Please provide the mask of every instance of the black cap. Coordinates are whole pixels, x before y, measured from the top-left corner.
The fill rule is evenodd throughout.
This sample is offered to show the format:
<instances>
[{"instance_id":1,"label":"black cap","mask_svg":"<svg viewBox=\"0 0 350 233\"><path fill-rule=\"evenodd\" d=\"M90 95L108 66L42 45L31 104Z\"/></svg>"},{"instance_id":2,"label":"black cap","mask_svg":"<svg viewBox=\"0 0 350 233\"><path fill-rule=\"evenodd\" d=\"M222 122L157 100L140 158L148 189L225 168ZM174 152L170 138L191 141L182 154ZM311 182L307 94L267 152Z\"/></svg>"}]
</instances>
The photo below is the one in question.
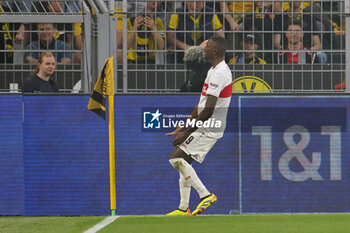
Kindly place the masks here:
<instances>
[{"instance_id":1,"label":"black cap","mask_svg":"<svg viewBox=\"0 0 350 233\"><path fill-rule=\"evenodd\" d=\"M244 42L251 42L255 44L258 44L258 42L259 44L258 37L253 34L245 34L244 37Z\"/></svg>"}]
</instances>

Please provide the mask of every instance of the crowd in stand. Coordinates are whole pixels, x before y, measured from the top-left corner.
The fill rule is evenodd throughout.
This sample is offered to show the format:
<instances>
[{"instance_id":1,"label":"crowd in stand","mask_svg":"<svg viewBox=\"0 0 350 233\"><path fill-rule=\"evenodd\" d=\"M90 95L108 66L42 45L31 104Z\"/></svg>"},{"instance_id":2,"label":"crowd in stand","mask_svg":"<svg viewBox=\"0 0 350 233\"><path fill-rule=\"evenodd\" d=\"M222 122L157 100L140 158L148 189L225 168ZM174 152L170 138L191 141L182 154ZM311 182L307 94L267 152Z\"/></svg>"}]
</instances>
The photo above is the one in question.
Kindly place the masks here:
<instances>
[{"instance_id":1,"label":"crowd in stand","mask_svg":"<svg viewBox=\"0 0 350 233\"><path fill-rule=\"evenodd\" d=\"M268 1L256 1L208 2L200 1L192 2L188 1L181 3L166 4L162 1L154 2L149 2L143 5L144 9L128 17L128 28L127 49L131 50L128 55L128 62L135 63L157 63L157 54L162 55L161 49L166 51L166 63L183 63L183 54L185 50L193 46L197 46L213 35L225 37L229 41L230 49L226 56L227 61L231 64L264 64L269 63L288 64L323 63L332 61L328 58L330 50L344 49L344 35L340 33L343 23L339 14L333 14L332 11L341 11L338 6L333 6L331 2L307 1L306 2L291 0L286 2ZM143 6L134 6L134 9L139 9Z\"/></svg>"},{"instance_id":2,"label":"crowd in stand","mask_svg":"<svg viewBox=\"0 0 350 233\"><path fill-rule=\"evenodd\" d=\"M340 15L332 13L343 11L340 7L331 2L286 0L282 2L274 1L217 1L213 2L195 1L174 2L166 1L128 1L127 30L127 62L137 64L173 64L183 63L183 55L185 50L193 46L197 46L214 34L228 39L230 47L226 55L227 62L231 64L298 64L335 62L330 55L332 50L344 49L344 24ZM52 52L58 64L81 63L81 52L75 52L82 49L82 24L25 24L1 23L0 30L0 63L12 64L14 48L19 43L24 50L23 63L37 64L40 53L47 50ZM123 47L122 38L123 24L122 9L122 1L117 1L115 10L117 19L117 36L118 58L120 64L123 60L122 52ZM65 12L68 5L61 1L40 4L39 11L50 12ZM0 13L10 11L8 4L0 6Z\"/></svg>"},{"instance_id":3,"label":"crowd in stand","mask_svg":"<svg viewBox=\"0 0 350 233\"><path fill-rule=\"evenodd\" d=\"M58 64L64 64L81 63L81 52L73 52L82 49L82 41L81 24L64 23L37 23L33 24L27 23L17 24L19 23L0 23L0 51L0 64L24 63L33 64L37 64L41 53L48 51L52 51ZM70 12L75 8L61 1L44 1L42 2L36 2L31 5L35 10L36 12L41 13L53 12L57 13ZM23 5L26 3L5 2L0 0L0 13L10 13L28 10L28 6ZM20 61L14 61L14 51L21 54ZM26 51L24 52L17 52L16 50Z\"/></svg>"}]
</instances>

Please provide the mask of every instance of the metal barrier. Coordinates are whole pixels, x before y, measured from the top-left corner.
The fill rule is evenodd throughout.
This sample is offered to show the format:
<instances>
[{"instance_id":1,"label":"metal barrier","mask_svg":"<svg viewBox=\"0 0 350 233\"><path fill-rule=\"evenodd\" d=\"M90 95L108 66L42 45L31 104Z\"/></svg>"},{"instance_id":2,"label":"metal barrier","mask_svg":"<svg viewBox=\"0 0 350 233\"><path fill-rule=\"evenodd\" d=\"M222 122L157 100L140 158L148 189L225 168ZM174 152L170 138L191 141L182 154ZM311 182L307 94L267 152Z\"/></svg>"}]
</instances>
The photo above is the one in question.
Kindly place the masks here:
<instances>
[{"instance_id":1,"label":"metal barrier","mask_svg":"<svg viewBox=\"0 0 350 233\"><path fill-rule=\"evenodd\" d=\"M189 69L182 60L184 49L199 44L211 35L215 34L222 36L218 31L222 28L225 36L229 43L229 48L226 54L226 61L231 65L234 79L238 79L243 75L249 74L255 76L264 81L276 92L324 92L335 91L335 85L345 82L345 24L344 1L300 1L300 5L287 6L291 1L209 1L202 5L198 1L193 3L180 1L175 1L169 6L167 0L155 13L156 22L163 20L166 27L162 29L159 24L156 31L165 41L164 49L160 49L155 45L149 50L143 43L143 37L147 37L148 29L141 26L137 31L132 26L132 22L137 15L148 15L152 5L144 12L137 12L137 7L123 8L124 18L127 22L128 30L124 26L123 36L128 38L122 46L129 48L127 52L123 54L123 75L121 70L117 79L124 77L123 81L118 80L119 85L118 91L128 92L133 91L187 91L184 86L191 86L190 81L196 82L196 71ZM135 45L130 45L130 33L139 33L138 38L141 42ZM222 26L213 25L214 29L197 24L204 21L210 24L217 19ZM201 10L192 16L188 13L193 4ZM290 48L293 40L292 36L299 40L299 44ZM294 26L300 19L303 26ZM191 35L187 35L189 28L194 28ZM288 28L288 21L292 21L292 26ZM175 23L186 23L186 27ZM340 86L340 91L344 90L345 86ZM148 55L154 52L156 56ZM265 90L253 90L259 92Z\"/></svg>"},{"instance_id":2,"label":"metal barrier","mask_svg":"<svg viewBox=\"0 0 350 233\"><path fill-rule=\"evenodd\" d=\"M64 23L75 24L75 27L63 28L62 33L74 35L71 49L73 66L69 67L62 66L62 71L55 74L55 80L68 80L72 72L81 74L81 85L80 92L90 93L104 64L104 60L110 56L115 56L115 68L117 92L164 92L193 91L190 87L205 78L205 67L199 73L188 66L182 59L184 50L194 45L198 46L203 41L213 35L225 36L229 43L229 48L226 55L226 61L232 68L234 79L239 79L243 75L255 76L267 84L275 92L314 92L345 91L345 85L336 85L344 82L347 76L350 80L350 59L345 59L350 38L346 41L346 27L350 28L350 12L349 2L344 0L300 1L277 0L269 1L176 1L109 0L49 1L31 0L33 1L2 1L3 11L0 15L0 24L13 23L12 28L8 28L8 32L14 40L19 31L15 23L29 23L48 22L57 24ZM29 51L13 42L13 62L1 62L6 70L0 76L6 75L0 86L0 91L9 91L9 82L23 82L24 76L19 80L11 78L19 74L11 75L11 63L26 74L33 68L21 64L23 53ZM72 91L74 85L67 81L60 91ZM35 34L38 30L26 26L24 30ZM8 47L0 46L0 53L8 52ZM77 43L74 37L80 32L81 40ZM300 83L300 85L281 85L277 83ZM141 16L139 26L135 25L137 16ZM71 67L81 69L71 71ZM54 52L66 52L60 49Z\"/></svg>"},{"instance_id":3,"label":"metal barrier","mask_svg":"<svg viewBox=\"0 0 350 233\"><path fill-rule=\"evenodd\" d=\"M0 91L8 91L11 83L15 83L21 88L23 81L30 76L30 72L36 67L40 53L44 51L53 52L56 58L58 66L53 78L58 82L60 91L65 92L70 92L77 81L84 78L88 72L87 68L89 62L86 58L87 54L85 53L83 35L90 35L90 27L84 27L86 18L90 17L90 13L89 9L84 2L70 0L68 1L1 1L0 14L1 33L0 34L0 59L1 69ZM79 73L79 78L70 79L76 77Z\"/></svg>"}]
</instances>

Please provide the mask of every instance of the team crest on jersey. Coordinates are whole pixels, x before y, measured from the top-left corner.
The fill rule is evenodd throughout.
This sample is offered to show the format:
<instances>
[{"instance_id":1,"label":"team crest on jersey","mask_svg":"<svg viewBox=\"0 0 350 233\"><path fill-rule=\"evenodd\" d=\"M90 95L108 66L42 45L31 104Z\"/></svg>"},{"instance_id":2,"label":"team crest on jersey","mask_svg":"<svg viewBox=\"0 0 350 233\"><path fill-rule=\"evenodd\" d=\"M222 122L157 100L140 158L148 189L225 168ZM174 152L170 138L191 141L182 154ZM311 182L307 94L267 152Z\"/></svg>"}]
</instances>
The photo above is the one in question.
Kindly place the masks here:
<instances>
[{"instance_id":1,"label":"team crest on jersey","mask_svg":"<svg viewBox=\"0 0 350 233\"><path fill-rule=\"evenodd\" d=\"M201 94L204 96L206 96L206 92L208 88L208 84L206 83L204 83L203 86Z\"/></svg>"},{"instance_id":2,"label":"team crest on jersey","mask_svg":"<svg viewBox=\"0 0 350 233\"><path fill-rule=\"evenodd\" d=\"M273 91L269 84L267 83L263 80L257 77L253 76L244 76L234 80L232 84L232 93L272 93Z\"/></svg>"}]
</instances>

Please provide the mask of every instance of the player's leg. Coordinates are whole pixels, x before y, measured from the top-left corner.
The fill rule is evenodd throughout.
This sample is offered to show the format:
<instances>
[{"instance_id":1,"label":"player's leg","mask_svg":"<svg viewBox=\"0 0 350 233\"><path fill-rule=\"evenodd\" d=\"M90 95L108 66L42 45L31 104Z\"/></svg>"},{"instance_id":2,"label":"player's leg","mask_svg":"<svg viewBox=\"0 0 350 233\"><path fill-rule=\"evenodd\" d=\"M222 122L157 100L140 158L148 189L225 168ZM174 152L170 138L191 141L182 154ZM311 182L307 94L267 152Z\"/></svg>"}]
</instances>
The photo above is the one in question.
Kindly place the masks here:
<instances>
[{"instance_id":1,"label":"player's leg","mask_svg":"<svg viewBox=\"0 0 350 233\"><path fill-rule=\"evenodd\" d=\"M191 188L191 184L186 180L185 179L183 175L179 172L179 181L180 199L180 203L178 209L179 210L176 210L167 214L168 215L183 215L187 216L191 215L191 213L189 209L189 204ZM190 156L188 156L187 155L186 160L190 165L193 161L193 160ZM177 152L174 150L170 157L174 156L178 156Z\"/></svg>"},{"instance_id":2,"label":"player's leg","mask_svg":"<svg viewBox=\"0 0 350 233\"><path fill-rule=\"evenodd\" d=\"M189 208L189 204L191 189L191 185L186 181L184 177L180 174L179 183L180 196L180 200L179 209L183 210L187 210Z\"/></svg>"},{"instance_id":3,"label":"player's leg","mask_svg":"<svg viewBox=\"0 0 350 233\"><path fill-rule=\"evenodd\" d=\"M218 139L209 137L203 132L193 132L185 141L185 142L178 146L178 150L174 150L170 158L173 159L173 162L183 163L183 160L176 161L176 159L185 159L188 163L188 158L191 158L190 164L194 159L200 163L204 161L206 155L214 145ZM199 214L211 205L217 201L217 197L209 192L198 177L195 171L192 167L189 168L185 163L183 169L178 169L179 171L190 184L195 188L198 193L200 197L200 201L197 207L193 212L192 215L196 215ZM173 163L171 164L175 167Z\"/></svg>"},{"instance_id":4,"label":"player's leg","mask_svg":"<svg viewBox=\"0 0 350 233\"><path fill-rule=\"evenodd\" d=\"M180 203L178 209L167 214L167 215L171 215L190 216L191 214L189 207L189 203L191 190L191 185L185 180L183 176L179 173L179 183L180 199Z\"/></svg>"},{"instance_id":5,"label":"player's leg","mask_svg":"<svg viewBox=\"0 0 350 233\"><path fill-rule=\"evenodd\" d=\"M193 159L179 148L177 147L173 152L170 157L170 162L176 170L178 170L180 174L185 180L187 185L189 184L196 189L200 197L200 201L197 207L193 212L192 215L196 215L202 212L212 204L217 201L217 197L209 192L199 178L193 168L190 164L193 160ZM180 193L182 200L181 198L180 206L182 202L184 203L188 200L189 203L189 192L186 197L186 188L182 190L185 191L181 193L181 183L180 181ZM172 212L171 216L172 215L185 215L182 213L188 213L188 208L186 212L184 211L185 207L180 207L179 206L179 210Z\"/></svg>"},{"instance_id":6,"label":"player's leg","mask_svg":"<svg viewBox=\"0 0 350 233\"><path fill-rule=\"evenodd\" d=\"M217 199L215 195L210 193L199 178L194 168L190 165L194 159L201 163L204 160L205 156L215 143L218 139L208 137L202 132L196 132L191 134L186 141L174 149L170 156L169 160L173 167L182 175L186 182L196 189L201 199L199 204L196 209L192 215L196 215L200 213L207 208L212 204L216 202ZM189 194L188 199L189 201Z\"/></svg>"},{"instance_id":7,"label":"player's leg","mask_svg":"<svg viewBox=\"0 0 350 233\"><path fill-rule=\"evenodd\" d=\"M176 147L171 154L170 157L169 161L176 170L184 177L185 181L193 187L198 193L201 199L202 198L208 196L210 193L206 188L202 182L197 175L196 170L195 172L194 168L189 164L194 160L182 150L178 147Z\"/></svg>"},{"instance_id":8,"label":"player's leg","mask_svg":"<svg viewBox=\"0 0 350 233\"><path fill-rule=\"evenodd\" d=\"M188 180L186 180L184 176L179 172L180 177L179 182L180 192L180 196L181 196L179 209L187 209L189 206L190 195L191 187L192 187ZM173 155L175 159L178 156L180 156L180 159L183 155L185 161L192 166L192 162L195 160L192 157L186 154L183 154L183 151L174 150L174 154L173 152L170 156L171 159Z\"/></svg>"}]
</instances>

